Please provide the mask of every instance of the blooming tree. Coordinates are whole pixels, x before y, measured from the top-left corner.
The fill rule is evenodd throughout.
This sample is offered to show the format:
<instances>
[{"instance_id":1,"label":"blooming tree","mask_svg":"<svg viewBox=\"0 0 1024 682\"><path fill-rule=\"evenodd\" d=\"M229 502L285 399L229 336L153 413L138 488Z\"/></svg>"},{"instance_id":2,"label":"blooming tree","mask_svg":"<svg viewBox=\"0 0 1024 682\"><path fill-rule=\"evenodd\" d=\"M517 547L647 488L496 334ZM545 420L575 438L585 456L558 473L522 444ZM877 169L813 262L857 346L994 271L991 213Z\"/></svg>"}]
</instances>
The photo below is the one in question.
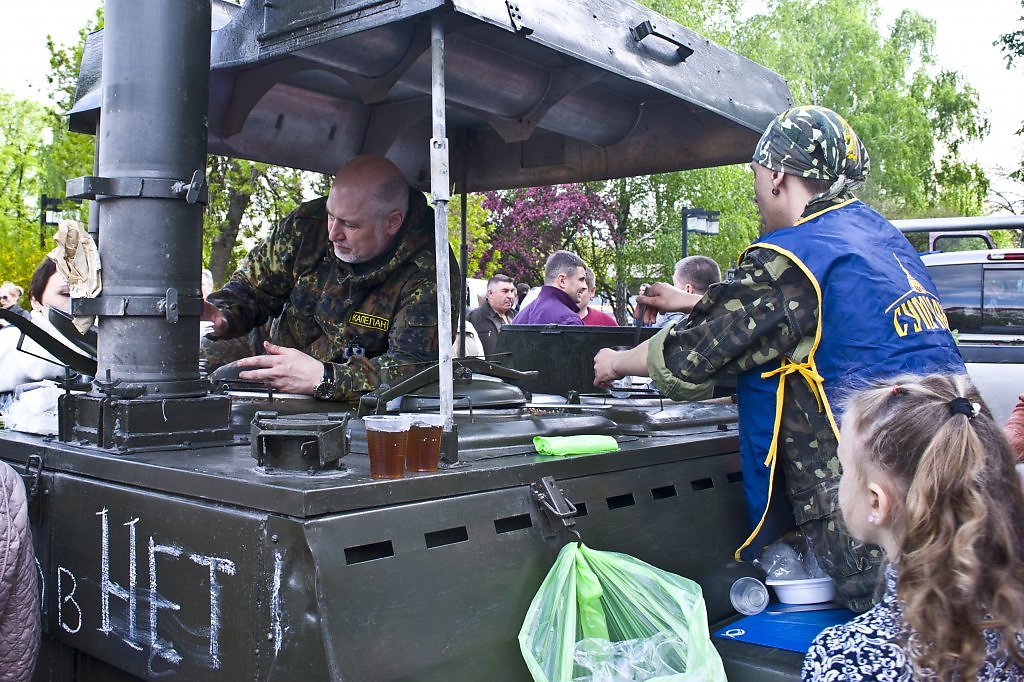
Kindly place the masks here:
<instances>
[{"instance_id":1,"label":"blooming tree","mask_svg":"<svg viewBox=\"0 0 1024 682\"><path fill-rule=\"evenodd\" d=\"M576 252L601 276L601 254L614 233L616 206L614 200L590 184L573 184L536 187L498 192L487 192L482 205L490 214L491 229L489 234L490 248L483 250L478 267L479 275L499 270L519 281L537 284L542 283L544 263L549 254L562 248ZM495 260L501 264L497 269L492 265Z\"/></svg>"}]
</instances>

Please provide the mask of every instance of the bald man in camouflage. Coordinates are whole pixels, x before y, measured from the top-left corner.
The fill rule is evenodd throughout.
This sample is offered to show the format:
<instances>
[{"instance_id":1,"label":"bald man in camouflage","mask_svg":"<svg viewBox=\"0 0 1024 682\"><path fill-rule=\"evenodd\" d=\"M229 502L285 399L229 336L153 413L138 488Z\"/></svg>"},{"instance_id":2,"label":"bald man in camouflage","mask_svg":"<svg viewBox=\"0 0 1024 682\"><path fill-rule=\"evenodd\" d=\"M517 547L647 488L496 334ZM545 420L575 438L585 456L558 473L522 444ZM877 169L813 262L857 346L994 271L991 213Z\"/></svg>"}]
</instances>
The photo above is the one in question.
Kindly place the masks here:
<instances>
[{"instance_id":1,"label":"bald man in camouflage","mask_svg":"<svg viewBox=\"0 0 1024 682\"><path fill-rule=\"evenodd\" d=\"M311 395L321 400L352 401L386 381L392 384L420 370L415 364L436 361L438 354L437 300L433 210L427 206L423 194L410 187L396 165L383 157L365 156L354 159L337 173L328 196L302 204L290 214L250 254L221 290L209 295L202 317L214 325L209 339L233 339L273 319L264 354L239 359L240 379L266 382L281 392ZM452 300L458 300L458 268L450 251Z\"/></svg>"}]
</instances>

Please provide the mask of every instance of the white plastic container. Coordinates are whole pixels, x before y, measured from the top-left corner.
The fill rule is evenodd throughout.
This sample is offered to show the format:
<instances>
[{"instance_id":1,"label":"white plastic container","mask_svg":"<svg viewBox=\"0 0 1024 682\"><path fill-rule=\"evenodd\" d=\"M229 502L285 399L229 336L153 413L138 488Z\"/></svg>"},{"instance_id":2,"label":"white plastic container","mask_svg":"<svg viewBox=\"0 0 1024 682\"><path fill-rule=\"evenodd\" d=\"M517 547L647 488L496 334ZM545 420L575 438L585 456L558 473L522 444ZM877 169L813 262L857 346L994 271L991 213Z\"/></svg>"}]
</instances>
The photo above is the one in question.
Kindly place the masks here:
<instances>
[{"instance_id":1,"label":"white plastic container","mask_svg":"<svg viewBox=\"0 0 1024 682\"><path fill-rule=\"evenodd\" d=\"M767 585L773 588L780 602L788 604L813 604L831 601L835 595L835 585L830 577L793 580L786 580L770 579L766 581Z\"/></svg>"}]
</instances>

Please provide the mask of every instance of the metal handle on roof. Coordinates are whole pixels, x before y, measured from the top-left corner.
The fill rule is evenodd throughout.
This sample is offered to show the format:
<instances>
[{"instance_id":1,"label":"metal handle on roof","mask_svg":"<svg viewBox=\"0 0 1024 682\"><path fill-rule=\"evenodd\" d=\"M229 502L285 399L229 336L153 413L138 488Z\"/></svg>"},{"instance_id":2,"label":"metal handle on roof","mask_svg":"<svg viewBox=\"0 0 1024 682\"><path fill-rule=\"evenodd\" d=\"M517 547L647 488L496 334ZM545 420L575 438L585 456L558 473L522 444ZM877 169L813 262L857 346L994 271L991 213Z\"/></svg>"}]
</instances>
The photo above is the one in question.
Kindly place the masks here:
<instances>
[{"instance_id":1,"label":"metal handle on roof","mask_svg":"<svg viewBox=\"0 0 1024 682\"><path fill-rule=\"evenodd\" d=\"M638 43L649 36L654 36L670 43L676 46L676 53L679 58L680 62L685 62L686 59L694 53L693 49L674 36L659 31L655 25L649 20L645 20L636 26L630 29L631 35Z\"/></svg>"}]
</instances>

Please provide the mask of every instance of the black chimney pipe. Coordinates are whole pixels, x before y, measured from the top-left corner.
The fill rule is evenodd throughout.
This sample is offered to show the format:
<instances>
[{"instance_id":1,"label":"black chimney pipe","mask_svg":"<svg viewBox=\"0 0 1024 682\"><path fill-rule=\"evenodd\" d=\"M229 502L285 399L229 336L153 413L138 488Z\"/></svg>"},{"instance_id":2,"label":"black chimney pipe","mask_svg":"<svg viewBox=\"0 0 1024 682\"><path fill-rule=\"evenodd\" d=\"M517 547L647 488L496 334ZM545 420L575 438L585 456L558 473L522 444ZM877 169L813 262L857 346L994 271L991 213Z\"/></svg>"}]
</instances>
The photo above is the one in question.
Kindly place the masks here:
<instances>
[{"instance_id":1,"label":"black chimney pipe","mask_svg":"<svg viewBox=\"0 0 1024 682\"><path fill-rule=\"evenodd\" d=\"M202 219L206 195L205 179L209 88L211 20L211 0L107 0L103 35L101 112L97 134L97 175L68 181L68 197L93 199L98 205L98 232L103 291L94 299L72 299L74 315L98 315L97 375L90 394L68 394L61 400L61 440L77 440L126 453L141 448L178 448L231 442L229 397L208 394L208 384L199 375L199 318L202 309L201 280Z\"/></svg>"},{"instance_id":2,"label":"black chimney pipe","mask_svg":"<svg viewBox=\"0 0 1024 682\"><path fill-rule=\"evenodd\" d=\"M106 0L102 72L103 91L98 138L98 176L94 190L100 205L98 230L103 282L102 297L89 302L99 306L98 380L120 381L121 391L169 397L204 394L198 371L198 316L201 310L201 264L203 203L206 163L210 57L211 5L209 0Z\"/></svg>"}]
</instances>

